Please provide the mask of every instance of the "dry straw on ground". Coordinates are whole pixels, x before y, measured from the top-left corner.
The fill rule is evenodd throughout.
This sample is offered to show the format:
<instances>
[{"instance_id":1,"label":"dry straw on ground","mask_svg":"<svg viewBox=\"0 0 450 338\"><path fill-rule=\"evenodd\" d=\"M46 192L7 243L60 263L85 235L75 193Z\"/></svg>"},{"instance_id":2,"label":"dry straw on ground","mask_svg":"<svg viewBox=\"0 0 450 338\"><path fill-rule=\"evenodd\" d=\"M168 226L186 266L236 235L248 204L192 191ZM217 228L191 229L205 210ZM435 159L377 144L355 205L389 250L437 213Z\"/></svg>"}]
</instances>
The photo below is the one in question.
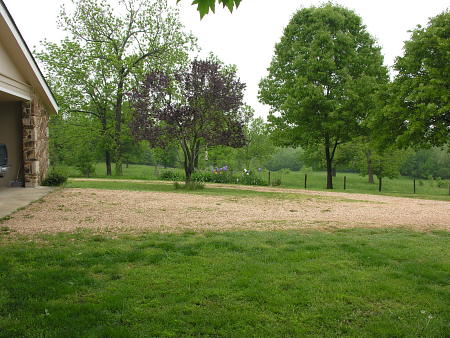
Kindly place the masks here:
<instances>
[{"instance_id":1,"label":"dry straw on ground","mask_svg":"<svg viewBox=\"0 0 450 338\"><path fill-rule=\"evenodd\" d=\"M304 191L300 190L257 187L222 186L227 188L302 194L295 198L277 198L225 196L152 192L119 191L86 189L66 189L53 192L38 203L35 203L16 213L3 226L18 234L69 232L80 229L90 229L97 232L143 232L147 231L168 232L180 232L188 230L200 231L207 230L221 231L242 229L251 230L273 230L311 228L315 229L361 227L405 227L420 230L430 230L435 229L450 230L450 203L446 202L370 195Z\"/></svg>"}]
</instances>

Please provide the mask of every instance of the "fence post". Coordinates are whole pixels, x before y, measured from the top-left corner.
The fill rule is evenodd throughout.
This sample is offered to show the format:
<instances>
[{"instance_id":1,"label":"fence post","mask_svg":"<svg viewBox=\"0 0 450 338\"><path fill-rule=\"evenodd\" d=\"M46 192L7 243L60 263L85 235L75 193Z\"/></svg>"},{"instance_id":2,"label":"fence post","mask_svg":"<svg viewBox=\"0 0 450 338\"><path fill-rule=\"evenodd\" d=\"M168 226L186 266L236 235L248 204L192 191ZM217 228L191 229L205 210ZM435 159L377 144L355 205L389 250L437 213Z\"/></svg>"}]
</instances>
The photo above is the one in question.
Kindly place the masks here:
<instances>
[{"instance_id":1,"label":"fence post","mask_svg":"<svg viewBox=\"0 0 450 338\"><path fill-rule=\"evenodd\" d=\"M346 184L347 178L348 177L344 176L344 190L346 190Z\"/></svg>"},{"instance_id":2,"label":"fence post","mask_svg":"<svg viewBox=\"0 0 450 338\"><path fill-rule=\"evenodd\" d=\"M305 174L305 177L304 188L307 189L307 174Z\"/></svg>"},{"instance_id":3,"label":"fence post","mask_svg":"<svg viewBox=\"0 0 450 338\"><path fill-rule=\"evenodd\" d=\"M416 179L414 179L414 194L416 194Z\"/></svg>"},{"instance_id":4,"label":"fence post","mask_svg":"<svg viewBox=\"0 0 450 338\"><path fill-rule=\"evenodd\" d=\"M268 184L270 187L271 183L271 173L269 170L268 175Z\"/></svg>"},{"instance_id":5,"label":"fence post","mask_svg":"<svg viewBox=\"0 0 450 338\"><path fill-rule=\"evenodd\" d=\"M379 192L383 191L382 190L382 179L383 178L379 177Z\"/></svg>"}]
</instances>

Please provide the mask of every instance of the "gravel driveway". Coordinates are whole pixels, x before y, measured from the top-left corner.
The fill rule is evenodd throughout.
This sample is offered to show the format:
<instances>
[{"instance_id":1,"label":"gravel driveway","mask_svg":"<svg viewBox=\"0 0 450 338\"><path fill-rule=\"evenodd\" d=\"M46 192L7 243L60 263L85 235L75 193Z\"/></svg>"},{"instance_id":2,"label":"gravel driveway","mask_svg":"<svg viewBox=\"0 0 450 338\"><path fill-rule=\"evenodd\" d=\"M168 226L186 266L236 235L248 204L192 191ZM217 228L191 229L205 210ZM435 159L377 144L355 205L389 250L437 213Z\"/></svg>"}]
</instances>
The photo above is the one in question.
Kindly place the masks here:
<instances>
[{"instance_id":1,"label":"gravel driveway","mask_svg":"<svg viewBox=\"0 0 450 338\"><path fill-rule=\"evenodd\" d=\"M85 228L100 232L141 232L145 231L172 232L210 230L224 231L241 229L254 230L266 230L312 228L320 229L362 227L403 227L420 230L450 230L450 202L436 201L370 195L304 191L300 190L257 187L244 187L248 190L271 191L301 193L298 198L285 199L257 197L224 196L151 192L119 191L88 189L66 189L53 192L40 201L14 214L11 219L0 225L5 229L21 234L69 232ZM238 189L238 185L227 188Z\"/></svg>"}]
</instances>

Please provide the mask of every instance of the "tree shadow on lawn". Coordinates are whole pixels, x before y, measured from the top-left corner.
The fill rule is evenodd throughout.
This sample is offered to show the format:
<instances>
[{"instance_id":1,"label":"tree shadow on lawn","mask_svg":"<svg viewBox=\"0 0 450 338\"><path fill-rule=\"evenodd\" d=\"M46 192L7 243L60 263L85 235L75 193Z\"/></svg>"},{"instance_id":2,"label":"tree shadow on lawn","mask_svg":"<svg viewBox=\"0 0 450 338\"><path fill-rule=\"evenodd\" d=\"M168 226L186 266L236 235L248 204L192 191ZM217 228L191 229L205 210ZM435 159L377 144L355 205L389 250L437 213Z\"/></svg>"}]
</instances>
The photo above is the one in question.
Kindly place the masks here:
<instances>
[{"instance_id":1,"label":"tree shadow on lawn","mask_svg":"<svg viewBox=\"0 0 450 338\"><path fill-rule=\"evenodd\" d=\"M144 336L221 335L225 336L322 335L357 335L369 333L376 335L407 335L411 334L445 336L449 296L445 286L449 278L448 233L418 233L401 230L382 230L353 229L330 232L305 231L254 232L248 231L219 233L147 234L136 236L94 235L86 232L4 240L0 236L0 336L109 336L113 337Z\"/></svg>"}]
</instances>

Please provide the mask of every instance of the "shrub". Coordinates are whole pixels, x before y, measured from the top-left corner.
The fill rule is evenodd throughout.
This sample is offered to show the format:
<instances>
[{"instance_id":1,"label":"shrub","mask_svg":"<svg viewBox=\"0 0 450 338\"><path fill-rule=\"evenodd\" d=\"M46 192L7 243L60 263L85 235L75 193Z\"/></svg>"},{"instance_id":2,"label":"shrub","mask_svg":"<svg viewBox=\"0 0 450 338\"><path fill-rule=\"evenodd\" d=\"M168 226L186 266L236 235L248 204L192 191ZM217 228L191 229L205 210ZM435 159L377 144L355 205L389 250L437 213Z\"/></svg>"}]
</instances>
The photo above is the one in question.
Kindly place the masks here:
<instances>
[{"instance_id":1,"label":"shrub","mask_svg":"<svg viewBox=\"0 0 450 338\"><path fill-rule=\"evenodd\" d=\"M95 174L95 159L92 154L88 151L83 151L78 154L77 159L76 169L80 171L81 175L85 177L89 177Z\"/></svg>"},{"instance_id":2,"label":"shrub","mask_svg":"<svg viewBox=\"0 0 450 338\"><path fill-rule=\"evenodd\" d=\"M245 185L253 185L266 186L267 184L263 179L257 176L251 172L247 172L238 178L237 183Z\"/></svg>"},{"instance_id":3,"label":"shrub","mask_svg":"<svg viewBox=\"0 0 450 338\"><path fill-rule=\"evenodd\" d=\"M67 175L61 171L53 170L48 175L44 180L41 185L48 186L60 186L67 182Z\"/></svg>"},{"instance_id":4,"label":"shrub","mask_svg":"<svg viewBox=\"0 0 450 338\"><path fill-rule=\"evenodd\" d=\"M159 177L160 180L171 181L182 181L185 179L184 175L183 175L178 172L170 170L165 170L167 171L162 171Z\"/></svg>"},{"instance_id":5,"label":"shrub","mask_svg":"<svg viewBox=\"0 0 450 338\"><path fill-rule=\"evenodd\" d=\"M447 185L444 179L443 181L441 178L437 178L436 182L436 186L439 188L445 188Z\"/></svg>"},{"instance_id":6,"label":"shrub","mask_svg":"<svg viewBox=\"0 0 450 338\"><path fill-rule=\"evenodd\" d=\"M257 176L251 171L246 171L242 174L235 175L230 171L217 171L213 172L209 171L196 171L192 176L192 181L196 182L209 183L235 184L252 185L267 185L267 183L261 178Z\"/></svg>"},{"instance_id":7,"label":"shrub","mask_svg":"<svg viewBox=\"0 0 450 338\"><path fill-rule=\"evenodd\" d=\"M236 182L235 178L233 176L232 172L228 171L218 172L200 171L196 171L192 176L192 180L196 182L220 183L227 183L231 184Z\"/></svg>"}]
</instances>

